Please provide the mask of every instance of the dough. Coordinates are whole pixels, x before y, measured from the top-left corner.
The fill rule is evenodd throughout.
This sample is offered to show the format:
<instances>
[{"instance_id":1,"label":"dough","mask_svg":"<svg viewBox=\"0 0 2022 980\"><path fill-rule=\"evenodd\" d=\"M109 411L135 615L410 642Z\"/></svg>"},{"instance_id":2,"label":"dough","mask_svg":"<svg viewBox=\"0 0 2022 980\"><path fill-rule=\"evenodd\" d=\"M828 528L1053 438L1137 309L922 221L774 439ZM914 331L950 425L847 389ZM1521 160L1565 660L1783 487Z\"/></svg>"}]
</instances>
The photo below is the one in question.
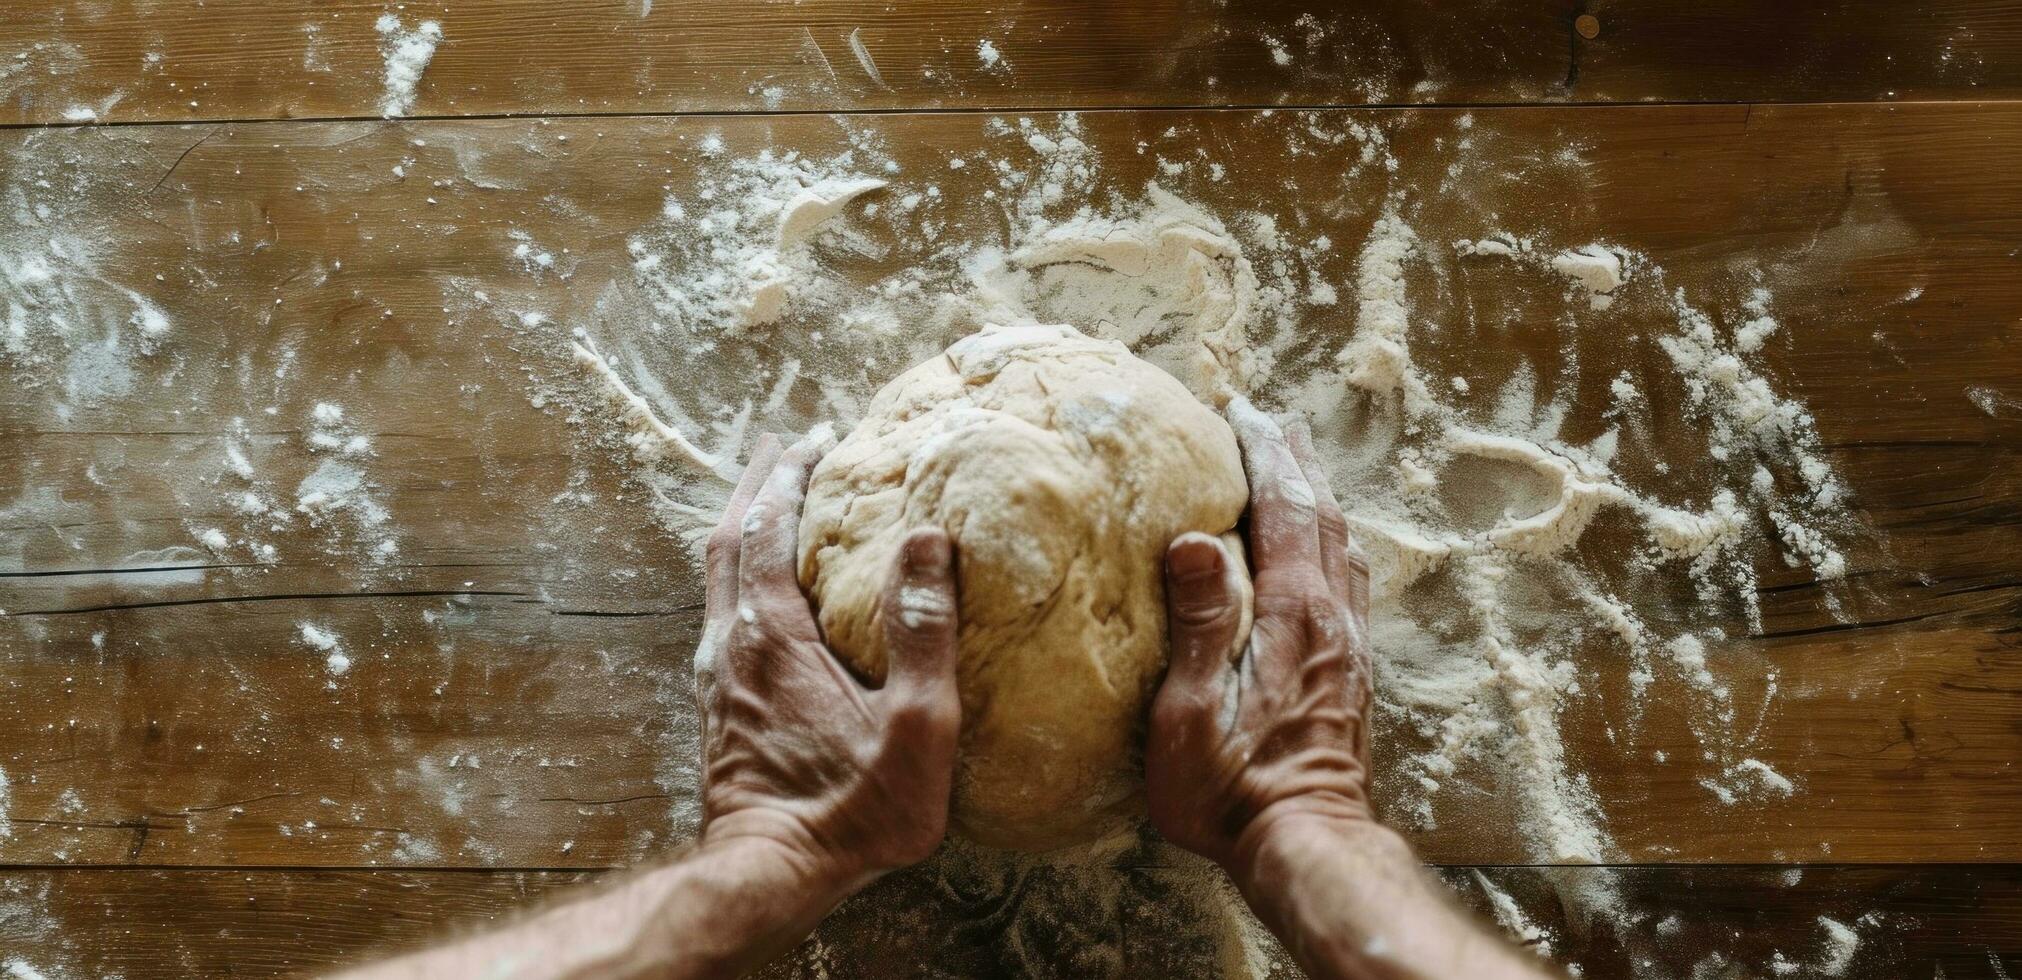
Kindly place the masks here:
<instances>
[{"instance_id":1,"label":"dough","mask_svg":"<svg viewBox=\"0 0 2022 980\"><path fill-rule=\"evenodd\" d=\"M1141 739L1146 709L1167 662L1162 555L1182 532L1228 533L1247 505L1247 487L1235 439L1228 425L1177 381L1112 341L1092 339L1065 325L987 327L892 381L872 400L864 420L815 468L800 529L800 573L830 647L875 683L883 681L885 658L879 600L904 537L917 526L941 525L955 541L960 594L959 678L963 715L962 753L955 777L953 829L985 844L1039 851L1086 841L1126 824L1141 811Z\"/></svg>"}]
</instances>

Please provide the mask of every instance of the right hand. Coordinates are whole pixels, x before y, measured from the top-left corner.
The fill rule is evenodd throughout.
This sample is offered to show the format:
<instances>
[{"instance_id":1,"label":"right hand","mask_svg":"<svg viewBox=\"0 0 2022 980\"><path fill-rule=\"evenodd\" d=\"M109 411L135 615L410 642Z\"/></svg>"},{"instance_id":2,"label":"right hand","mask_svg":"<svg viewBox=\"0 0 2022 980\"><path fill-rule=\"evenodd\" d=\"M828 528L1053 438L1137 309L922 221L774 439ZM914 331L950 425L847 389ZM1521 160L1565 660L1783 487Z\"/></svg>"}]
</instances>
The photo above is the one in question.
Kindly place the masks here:
<instances>
[{"instance_id":1,"label":"right hand","mask_svg":"<svg viewBox=\"0 0 2022 980\"><path fill-rule=\"evenodd\" d=\"M1215 537L1191 532L1172 542L1165 560L1171 666L1152 706L1145 758L1151 823L1167 839L1240 875L1262 840L1276 827L1308 820L1370 822L1367 727L1372 669L1367 642L1370 574L1302 429L1289 441L1274 421L1240 398L1229 409L1251 487L1248 540L1254 567L1254 624L1240 657L1231 658L1241 620L1239 573Z\"/></svg>"}]
</instances>

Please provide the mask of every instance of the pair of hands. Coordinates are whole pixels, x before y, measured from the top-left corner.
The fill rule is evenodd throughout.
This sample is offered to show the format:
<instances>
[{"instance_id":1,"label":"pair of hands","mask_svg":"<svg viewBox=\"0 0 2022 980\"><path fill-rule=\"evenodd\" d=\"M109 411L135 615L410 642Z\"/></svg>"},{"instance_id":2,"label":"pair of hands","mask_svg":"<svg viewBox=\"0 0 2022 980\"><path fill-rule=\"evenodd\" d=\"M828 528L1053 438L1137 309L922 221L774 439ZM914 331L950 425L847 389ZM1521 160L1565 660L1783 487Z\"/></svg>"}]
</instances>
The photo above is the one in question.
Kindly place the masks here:
<instances>
[{"instance_id":1,"label":"pair of hands","mask_svg":"<svg viewBox=\"0 0 2022 980\"><path fill-rule=\"evenodd\" d=\"M807 440L784 450L770 436L761 441L707 549L707 616L696 668L704 715L704 841L747 840L774 847L799 869L844 891L928 856L944 838L960 721L955 679L957 595L951 542L939 528L918 529L905 541L883 600L891 667L882 688L867 688L826 648L796 575L798 520L808 479L827 444ZM1254 624L1240 659L1229 657L1241 622L1239 571L1215 538L1192 532L1173 542L1165 557L1171 666L1152 706L1144 758L1152 824L1170 841L1219 863L1241 880L1263 842L1279 829L1307 821L1368 821L1366 718L1372 677L1367 643L1368 573L1303 429L1288 436L1267 416L1241 400L1229 408L1250 484L1249 547L1254 566Z\"/></svg>"}]
</instances>

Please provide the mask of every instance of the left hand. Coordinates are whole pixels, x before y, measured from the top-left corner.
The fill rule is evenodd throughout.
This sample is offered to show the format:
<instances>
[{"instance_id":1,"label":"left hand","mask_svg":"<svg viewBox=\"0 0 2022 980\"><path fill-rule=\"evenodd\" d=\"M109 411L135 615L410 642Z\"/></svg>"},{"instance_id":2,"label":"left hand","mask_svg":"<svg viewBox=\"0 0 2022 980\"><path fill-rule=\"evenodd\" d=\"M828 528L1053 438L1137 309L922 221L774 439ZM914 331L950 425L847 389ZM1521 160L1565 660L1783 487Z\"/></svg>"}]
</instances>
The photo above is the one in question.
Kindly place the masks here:
<instances>
[{"instance_id":1,"label":"left hand","mask_svg":"<svg viewBox=\"0 0 2022 980\"><path fill-rule=\"evenodd\" d=\"M961 712L955 684L956 590L951 541L940 528L917 529L903 544L883 599L889 674L882 688L865 688L826 646L796 576L798 523L810 474L827 445L808 438L781 452L776 438L762 437L721 522L707 543L707 593L704 637L694 660L702 709L704 843L753 839L778 845L801 869L846 888L927 857L944 838Z\"/></svg>"}]
</instances>

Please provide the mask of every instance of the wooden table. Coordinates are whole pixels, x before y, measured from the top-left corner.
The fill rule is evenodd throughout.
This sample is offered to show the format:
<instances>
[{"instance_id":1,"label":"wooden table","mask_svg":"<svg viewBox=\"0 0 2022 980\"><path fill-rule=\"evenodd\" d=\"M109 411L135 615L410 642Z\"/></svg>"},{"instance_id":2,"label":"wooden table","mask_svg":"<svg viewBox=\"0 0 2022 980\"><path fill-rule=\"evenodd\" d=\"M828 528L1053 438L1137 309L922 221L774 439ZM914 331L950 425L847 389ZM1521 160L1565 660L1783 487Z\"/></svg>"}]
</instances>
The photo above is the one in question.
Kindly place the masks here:
<instances>
[{"instance_id":1,"label":"wooden table","mask_svg":"<svg viewBox=\"0 0 2022 980\"><path fill-rule=\"evenodd\" d=\"M699 136L824 154L869 131L911 167L989 146L991 119L1073 111L1120 187L1150 179L1166 132L1228 164L1236 180L1197 190L1212 205L1312 211L1314 226L1358 242L1386 194L1410 194L1427 238L1470 233L1438 187L1464 114L1481 160L1519 164L1576 145L1580 179L1487 181L1467 207L1574 234L1598 223L1690 284L1723 281L1734 256L1757 256L1776 278L1784 330L1764 356L1778 383L1804 399L1864 521L1847 597L1835 613L1808 574L1764 567L1762 628L1727 645L1739 703L1779 686L1752 750L1803 790L1744 808L1719 804L1690 765L1653 767L1627 754L1600 713L1569 715L1566 736L1604 803L1622 864L1538 869L1494 811L1416 834L1422 855L1477 904L1490 883L1509 893L1588 977L1763 974L1775 953L1816 965L1821 915L1857 926L1863 944L1849 976L2010 977L2022 962L2022 108L2022 3L1486 2L1306 11L1288 4L711 4L430 0L401 8L404 27L436 17L444 36L406 119L382 120L379 4L218 0L201 5L29 0L0 23L0 314L23 254L59 247L83 276L71 308L155 349L127 362L0 347L0 964L15 976L261 975L306 970L506 913L543 893L648 857L694 832L692 736L683 706L701 593L685 550L649 518L623 455L539 394L581 382L521 311L573 323L627 267L626 243L700 167ZM1176 886L1150 861L1120 870L1121 893L1083 905L1040 872L1011 882L898 877L879 905L965 923L946 944L921 944L866 907L848 908L777 974L912 973L917 961L955 974L1189 972L1199 960L1155 921ZM332 457L310 443L316 433L369 439L362 490L390 515L264 520L237 509L246 492L285 500ZM1376 183L1341 183L1339 158L1287 149L1286 132L1351 122L1382 128L1402 166ZM1559 911L1551 884L1605 879L1644 915L1629 927L1586 928ZM1013 959L1003 950L1037 928L1128 960ZM1683 713L1657 706L1634 748L1693 752ZM536 275L509 258L514 232L562 252L569 275ZM1048 893L1077 920L1036 924L1004 910ZM340 640L352 668L333 677L307 624ZM949 198L984 186L951 170ZM1554 343L1519 329L1519 349Z\"/></svg>"}]
</instances>

